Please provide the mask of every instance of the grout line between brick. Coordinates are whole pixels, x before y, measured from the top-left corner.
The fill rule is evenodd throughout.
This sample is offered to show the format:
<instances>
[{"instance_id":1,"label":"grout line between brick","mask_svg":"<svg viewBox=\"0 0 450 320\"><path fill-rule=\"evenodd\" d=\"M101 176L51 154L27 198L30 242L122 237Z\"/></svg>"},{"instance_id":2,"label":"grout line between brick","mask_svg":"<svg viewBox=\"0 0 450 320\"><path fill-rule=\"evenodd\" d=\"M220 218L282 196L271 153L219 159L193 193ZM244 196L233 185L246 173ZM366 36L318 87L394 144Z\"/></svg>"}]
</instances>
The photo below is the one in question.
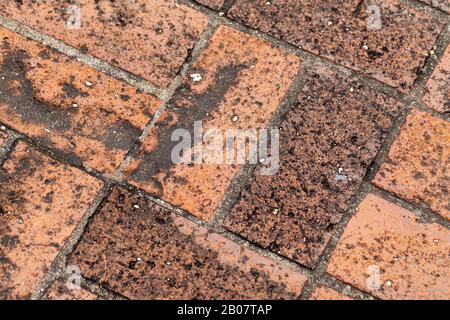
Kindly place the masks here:
<instances>
[{"instance_id":1,"label":"grout line between brick","mask_svg":"<svg viewBox=\"0 0 450 320\"><path fill-rule=\"evenodd\" d=\"M40 281L31 296L31 300L37 300L42 298L46 291L51 285L59 277L63 276L66 271L66 266L68 257L78 243L86 227L95 213L109 194L112 185L107 181L96 196L94 200L89 207L82 218L78 223L73 232L65 242L63 246L54 260L49 270Z\"/></svg>"}]
</instances>

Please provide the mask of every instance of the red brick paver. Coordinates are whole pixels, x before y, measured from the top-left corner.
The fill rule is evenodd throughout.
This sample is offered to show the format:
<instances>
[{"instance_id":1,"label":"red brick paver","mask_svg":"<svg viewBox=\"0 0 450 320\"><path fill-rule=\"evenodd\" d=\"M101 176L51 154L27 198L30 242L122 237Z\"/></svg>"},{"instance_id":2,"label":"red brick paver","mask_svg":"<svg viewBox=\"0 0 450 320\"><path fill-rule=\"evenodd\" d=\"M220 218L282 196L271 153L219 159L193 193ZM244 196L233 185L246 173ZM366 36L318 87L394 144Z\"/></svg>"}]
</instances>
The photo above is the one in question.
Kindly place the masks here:
<instances>
[{"instance_id":1,"label":"red brick paver","mask_svg":"<svg viewBox=\"0 0 450 320\"><path fill-rule=\"evenodd\" d=\"M60 281L55 281L49 289L43 298L45 300L97 300L98 298L96 295L82 288L69 288L64 282Z\"/></svg>"},{"instance_id":2,"label":"red brick paver","mask_svg":"<svg viewBox=\"0 0 450 320\"><path fill-rule=\"evenodd\" d=\"M141 299L271 299L284 298L293 299L298 298L306 277L263 257L197 225L186 219L171 213L161 207L123 189L115 188L101 210L95 217L73 255L72 263L80 266L84 276L98 282L127 297Z\"/></svg>"},{"instance_id":3,"label":"red brick paver","mask_svg":"<svg viewBox=\"0 0 450 320\"><path fill-rule=\"evenodd\" d=\"M314 267L328 241L334 226L340 219L363 179L400 107L397 102L358 83L323 68L318 68L310 77L292 109L286 116L280 128L280 170L276 175L270 176L255 175L224 224L228 229L264 247L279 253L310 267Z\"/></svg>"},{"instance_id":4,"label":"red brick paver","mask_svg":"<svg viewBox=\"0 0 450 320\"><path fill-rule=\"evenodd\" d=\"M275 1L257 0L237 0L229 12L230 17L245 24L299 46L309 51L366 74L401 90L409 90L417 77L417 73L422 67L428 54L445 25L431 16L402 4L396 0L374 1L378 9L373 9L372 14L368 14L368 1L352 0L339 1L317 0L279 0ZM368 24L369 15L375 17L379 14L381 21L380 29L369 29ZM376 22L371 25L376 26Z\"/></svg>"},{"instance_id":5,"label":"red brick paver","mask_svg":"<svg viewBox=\"0 0 450 320\"><path fill-rule=\"evenodd\" d=\"M399 136L395 141L389 152L386 161L381 167L373 182L377 186L394 193L405 200L420 204L425 204L432 210L450 220L450 200L449 196L450 180L449 172L450 164L450 123L425 112L414 110L408 117L406 123L402 128Z\"/></svg>"},{"instance_id":6,"label":"red brick paver","mask_svg":"<svg viewBox=\"0 0 450 320\"><path fill-rule=\"evenodd\" d=\"M1 184L0 195L0 288L0 299L16 299L27 298L47 271L58 253L86 211L102 185L100 181L80 171L50 159L23 142L19 142L16 146L7 160L0 169L0 180Z\"/></svg>"},{"instance_id":7,"label":"red brick paver","mask_svg":"<svg viewBox=\"0 0 450 320\"><path fill-rule=\"evenodd\" d=\"M160 87L168 87L193 47L208 23L208 19L202 14L184 5L176 4L174 0L147 0L113 1L79 0L75 5L57 0L44 1L24 0L22 1L1 1L0 8L2 14L22 22L27 25L40 30L69 44L131 72L143 77ZM69 29L68 22L77 15L79 9L80 25L78 29L74 23Z\"/></svg>"},{"instance_id":8,"label":"red brick paver","mask_svg":"<svg viewBox=\"0 0 450 320\"><path fill-rule=\"evenodd\" d=\"M99 72L59 53L16 34L4 28L0 28L1 47L0 66L0 119L11 127L28 135L45 147L54 149L55 153L68 158L79 164L85 164L103 172L112 173L119 165L128 151L138 139L144 127L150 119L159 105L159 101L152 96L138 92L132 87Z\"/></svg>"},{"instance_id":9,"label":"red brick paver","mask_svg":"<svg viewBox=\"0 0 450 320\"><path fill-rule=\"evenodd\" d=\"M434 71L426 86L425 90L425 94L423 100L428 107L442 113L450 113L450 45L445 52L443 57L441 61Z\"/></svg>"},{"instance_id":10,"label":"red brick paver","mask_svg":"<svg viewBox=\"0 0 450 320\"><path fill-rule=\"evenodd\" d=\"M352 300L351 298L332 289L324 286L321 286L316 288L312 295L311 294L310 300Z\"/></svg>"},{"instance_id":11,"label":"red brick paver","mask_svg":"<svg viewBox=\"0 0 450 320\"><path fill-rule=\"evenodd\" d=\"M224 130L220 134L225 134L225 129L259 129L265 127L286 93L299 69L299 58L254 37L227 27L220 27L212 38L209 45L189 71L180 88L169 103L171 108L159 122L146 140L139 156L130 165L126 171L126 175L136 185L175 205L179 206L197 216L208 219L217 207L231 181L239 170L241 165L219 164L198 164L194 165L184 164L174 165L171 156L172 149L179 141L171 141L172 132L177 129L186 129L193 136L194 121L203 121L203 130L212 129ZM200 76L202 80L194 81L194 76Z\"/></svg>"},{"instance_id":12,"label":"red brick paver","mask_svg":"<svg viewBox=\"0 0 450 320\"><path fill-rule=\"evenodd\" d=\"M357 212L348 225L338 245L333 254L327 271L339 279L352 285L377 297L385 299L450 299L450 270L448 266L450 247L450 235L448 230L439 225L418 223L413 213L374 195L368 195L359 206Z\"/></svg>"}]
</instances>

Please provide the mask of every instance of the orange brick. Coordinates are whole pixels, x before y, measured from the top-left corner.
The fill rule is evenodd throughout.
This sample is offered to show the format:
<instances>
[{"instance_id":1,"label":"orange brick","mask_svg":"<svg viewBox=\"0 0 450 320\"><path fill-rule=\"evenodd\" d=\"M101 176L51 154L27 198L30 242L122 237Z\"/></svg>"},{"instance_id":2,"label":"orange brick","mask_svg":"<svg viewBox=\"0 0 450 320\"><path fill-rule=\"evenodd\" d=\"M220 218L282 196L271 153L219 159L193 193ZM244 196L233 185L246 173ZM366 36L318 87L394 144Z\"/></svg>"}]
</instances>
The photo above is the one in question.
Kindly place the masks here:
<instances>
[{"instance_id":1,"label":"orange brick","mask_svg":"<svg viewBox=\"0 0 450 320\"><path fill-rule=\"evenodd\" d=\"M324 286L321 286L316 288L312 295L311 294L310 300L352 300L351 298L332 289Z\"/></svg>"},{"instance_id":2,"label":"orange brick","mask_svg":"<svg viewBox=\"0 0 450 320\"><path fill-rule=\"evenodd\" d=\"M428 107L442 113L450 112L450 45L445 52L439 64L434 71L426 86L423 100Z\"/></svg>"},{"instance_id":3,"label":"orange brick","mask_svg":"<svg viewBox=\"0 0 450 320\"><path fill-rule=\"evenodd\" d=\"M377 297L384 299L450 299L450 271L448 266L450 247L450 231L436 224L422 224L417 222L413 213L374 195L368 195L359 206L356 215L352 218L331 258L327 271L337 278Z\"/></svg>"},{"instance_id":4,"label":"orange brick","mask_svg":"<svg viewBox=\"0 0 450 320\"><path fill-rule=\"evenodd\" d=\"M170 109L161 119L154 130L145 141L139 156L131 162L125 173L134 184L204 219L208 219L217 207L230 183L241 167L240 165L216 164L212 165L204 164L191 165L185 164L174 165L171 159L171 150L178 142L171 141L171 135L174 130L181 128L188 130L193 135L194 121L203 120L203 131L214 128L225 134L225 129L255 129L264 128L285 95L298 71L300 63L299 58L250 35L223 26L218 28L209 45L188 73L181 87L169 103ZM200 82L191 79L201 76Z\"/></svg>"},{"instance_id":5,"label":"orange brick","mask_svg":"<svg viewBox=\"0 0 450 320\"><path fill-rule=\"evenodd\" d=\"M114 1L78 0L75 5L57 0L42 1L25 0L21 1L1 1L0 10L5 16L16 20L76 47L133 73L143 77L160 87L168 87L175 76L208 23L208 19L202 14L187 6L176 4L174 0L146 0ZM78 16L77 11L79 9L80 25L73 24L69 27L71 19Z\"/></svg>"},{"instance_id":6,"label":"orange brick","mask_svg":"<svg viewBox=\"0 0 450 320\"><path fill-rule=\"evenodd\" d=\"M64 282L60 281L55 281L52 285L48 290L43 299L46 300L97 300L98 298L96 295L82 288L76 289L69 288Z\"/></svg>"},{"instance_id":7,"label":"orange brick","mask_svg":"<svg viewBox=\"0 0 450 320\"><path fill-rule=\"evenodd\" d=\"M0 28L0 38L2 42L0 49L0 72L3 79L0 83L0 119L6 124L28 135L35 140L37 144L53 149L58 154L80 164L83 163L100 171L110 173L114 172L129 150L138 139L143 129L159 106L159 101L152 96L138 92L132 87L86 66L75 60L11 32L4 28Z\"/></svg>"},{"instance_id":8,"label":"orange brick","mask_svg":"<svg viewBox=\"0 0 450 320\"><path fill-rule=\"evenodd\" d=\"M424 203L432 210L450 220L450 201L449 195L450 177L448 171L450 164L450 123L424 112L414 110L408 117L406 123L402 128L399 136L395 141L389 152L385 163L381 167L373 182L377 186L391 192L408 201L419 204Z\"/></svg>"},{"instance_id":9,"label":"orange brick","mask_svg":"<svg viewBox=\"0 0 450 320\"><path fill-rule=\"evenodd\" d=\"M86 211L102 185L100 181L78 170L56 162L45 156L23 142L18 142L11 154L0 170L1 187L0 192L0 288L0 299L20 299L27 298L51 265L56 256Z\"/></svg>"}]
</instances>

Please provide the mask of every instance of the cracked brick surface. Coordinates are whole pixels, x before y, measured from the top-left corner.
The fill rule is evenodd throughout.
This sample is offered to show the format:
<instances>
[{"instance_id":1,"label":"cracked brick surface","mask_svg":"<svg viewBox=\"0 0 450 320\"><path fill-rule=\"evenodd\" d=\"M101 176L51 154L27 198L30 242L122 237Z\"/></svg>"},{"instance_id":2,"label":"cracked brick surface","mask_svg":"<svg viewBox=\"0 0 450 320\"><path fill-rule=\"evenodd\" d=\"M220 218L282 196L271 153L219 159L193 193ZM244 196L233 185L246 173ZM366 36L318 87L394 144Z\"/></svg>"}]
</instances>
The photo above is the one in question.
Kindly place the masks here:
<instances>
[{"instance_id":1,"label":"cracked brick surface","mask_svg":"<svg viewBox=\"0 0 450 320\"><path fill-rule=\"evenodd\" d=\"M389 191L406 200L414 203L426 205L432 210L446 219L450 219L450 200L449 196L450 180L450 125L448 121L435 117L428 113L414 110L408 117L400 132L399 136L394 142L385 161L373 181L376 186Z\"/></svg>"},{"instance_id":2,"label":"cracked brick surface","mask_svg":"<svg viewBox=\"0 0 450 320\"><path fill-rule=\"evenodd\" d=\"M218 27L208 46L189 71L180 87L169 102L169 108L146 139L139 155L129 165L126 170L126 176L134 184L171 203L184 209L201 218L208 219L217 207L231 181L241 168L239 164L231 165L222 161L217 164L202 163L194 165L182 163L175 166L172 159L172 150L180 142L172 140L172 133L178 129L186 130L194 136L194 121L202 121L203 132L210 128L226 131L226 129L260 129L265 127L286 93L298 71L300 64L299 58L254 37L227 27ZM201 76L201 81L194 81L192 76Z\"/></svg>"},{"instance_id":3,"label":"cracked brick surface","mask_svg":"<svg viewBox=\"0 0 450 320\"><path fill-rule=\"evenodd\" d=\"M100 283L108 288L129 298L144 299L266 299L294 299L298 297L306 277L257 254L182 217L174 215L163 208L139 196L119 188L115 188L102 208L93 220L74 253L70 262L80 266L83 276Z\"/></svg>"},{"instance_id":4,"label":"cracked brick surface","mask_svg":"<svg viewBox=\"0 0 450 320\"><path fill-rule=\"evenodd\" d=\"M425 90L425 94L423 100L426 105L430 108L438 112L443 113L450 113L450 47L448 47L444 54L443 58L434 71L426 86Z\"/></svg>"},{"instance_id":5,"label":"cracked brick surface","mask_svg":"<svg viewBox=\"0 0 450 320\"><path fill-rule=\"evenodd\" d=\"M174 0L148 0L112 1L81 0L73 4L56 0L39 1L29 0L20 1L1 1L0 8L2 14L28 25L84 51L130 72L139 75L160 87L168 87L175 76L208 23L208 19L202 14L184 5L175 5ZM80 25L70 23L79 16Z\"/></svg>"},{"instance_id":6,"label":"cracked brick surface","mask_svg":"<svg viewBox=\"0 0 450 320\"><path fill-rule=\"evenodd\" d=\"M392 99L374 91L351 79L344 78L329 70L318 68L309 78L291 110L285 117L280 127L280 168L277 174L272 176L255 175L244 191L225 222L226 228L261 246L283 255L310 267L314 267L330 237L334 226L348 208L350 202L378 151L401 105Z\"/></svg>"},{"instance_id":7,"label":"cracked brick surface","mask_svg":"<svg viewBox=\"0 0 450 320\"><path fill-rule=\"evenodd\" d=\"M19 299L28 298L35 288L40 280L49 269L56 256L94 199L102 184L100 181L78 170L50 159L23 142L19 142L0 169L0 280L0 299Z\"/></svg>"},{"instance_id":8,"label":"cracked brick surface","mask_svg":"<svg viewBox=\"0 0 450 320\"><path fill-rule=\"evenodd\" d=\"M301 47L306 50L356 70L403 91L407 91L411 88L431 49L445 24L425 13L409 7L395 0L379 1L372 2L379 8L370 10L368 2L357 0L331 1L325 0L279 0L275 1L255 0L237 0L227 15L232 18L249 26Z\"/></svg>"},{"instance_id":9,"label":"cracked brick surface","mask_svg":"<svg viewBox=\"0 0 450 320\"><path fill-rule=\"evenodd\" d=\"M83 164L103 172L112 173L119 165L128 151L138 139L144 127L149 121L159 105L159 100L149 95L140 93L132 87L114 79L44 46L0 27L0 75L2 79L0 83L0 119L13 128L28 135L40 145L53 150L55 154L65 157L78 164Z\"/></svg>"},{"instance_id":10,"label":"cracked brick surface","mask_svg":"<svg viewBox=\"0 0 450 320\"><path fill-rule=\"evenodd\" d=\"M418 222L413 213L374 195L369 194L359 206L359 209L348 225L331 259L327 271L339 279L352 285L377 297L385 299L448 299L450 295L450 271L448 267L450 244L450 239L448 230L436 224L427 224Z\"/></svg>"}]
</instances>

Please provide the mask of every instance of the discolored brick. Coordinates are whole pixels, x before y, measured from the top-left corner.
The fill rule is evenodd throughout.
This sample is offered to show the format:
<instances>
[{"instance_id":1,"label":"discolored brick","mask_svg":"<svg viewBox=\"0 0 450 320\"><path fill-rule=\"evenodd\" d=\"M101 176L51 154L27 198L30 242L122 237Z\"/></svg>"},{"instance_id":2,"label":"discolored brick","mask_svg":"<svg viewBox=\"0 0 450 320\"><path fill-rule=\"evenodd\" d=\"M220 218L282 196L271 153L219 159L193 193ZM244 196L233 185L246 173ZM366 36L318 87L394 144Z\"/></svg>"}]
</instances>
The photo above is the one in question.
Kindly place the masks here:
<instances>
[{"instance_id":1,"label":"discolored brick","mask_svg":"<svg viewBox=\"0 0 450 320\"><path fill-rule=\"evenodd\" d=\"M434 7L446 12L450 14L450 4L449 0L418 0L420 1L429 4Z\"/></svg>"},{"instance_id":2,"label":"discolored brick","mask_svg":"<svg viewBox=\"0 0 450 320\"><path fill-rule=\"evenodd\" d=\"M204 133L209 129L219 130L220 134L225 135L227 130L248 129L257 130L266 126L273 113L281 102L298 71L300 62L299 58L273 46L263 40L221 25L213 36L208 46L189 71L181 86L169 103L168 110L145 141L139 155L129 165L125 172L126 177L134 184L171 203L182 208L203 219L208 219L217 207L230 183L242 166L238 164L230 164L225 161L217 161L213 164L209 164L204 161L193 165L184 163L174 164L170 154L179 141L171 141L171 135L178 129L186 129L193 141L195 121L201 121Z\"/></svg>"},{"instance_id":3,"label":"discolored brick","mask_svg":"<svg viewBox=\"0 0 450 320\"><path fill-rule=\"evenodd\" d=\"M394 142L385 161L372 182L377 186L391 192L408 201L418 204L424 204L432 210L446 219L450 219L450 200L449 196L450 178L448 171L450 167L450 123L425 112L413 110L402 127L399 136Z\"/></svg>"},{"instance_id":4,"label":"discolored brick","mask_svg":"<svg viewBox=\"0 0 450 320\"><path fill-rule=\"evenodd\" d=\"M424 103L430 108L442 113L450 113L450 45L445 52L440 62L434 71L426 86L423 99Z\"/></svg>"},{"instance_id":5,"label":"discolored brick","mask_svg":"<svg viewBox=\"0 0 450 320\"><path fill-rule=\"evenodd\" d=\"M320 286L315 289L315 290L312 295L311 294L310 300L352 300L351 298L330 288L324 286Z\"/></svg>"},{"instance_id":6,"label":"discolored brick","mask_svg":"<svg viewBox=\"0 0 450 320\"><path fill-rule=\"evenodd\" d=\"M450 247L450 234L448 230L436 224L422 224L417 221L413 213L374 195L369 194L360 205L357 212L348 225L337 247L333 253L327 272L341 280L382 299L448 299L450 295L450 272L448 266Z\"/></svg>"},{"instance_id":7,"label":"discolored brick","mask_svg":"<svg viewBox=\"0 0 450 320\"><path fill-rule=\"evenodd\" d=\"M165 88L169 86L172 80L180 69L186 58L208 23L207 17L191 8L177 3L173 0L148 0L112 1L80 0L73 4L66 1L51 0L45 1L24 0L20 1L1 1L0 10L6 17L14 19L43 32L64 42L148 80L157 86ZM78 18L78 11L80 24L70 23Z\"/></svg>"},{"instance_id":8,"label":"discolored brick","mask_svg":"<svg viewBox=\"0 0 450 320\"><path fill-rule=\"evenodd\" d=\"M224 4L224 1L226 0L196 0L196 2L197 2L204 5L209 7L215 10L220 10Z\"/></svg>"},{"instance_id":9,"label":"discolored brick","mask_svg":"<svg viewBox=\"0 0 450 320\"><path fill-rule=\"evenodd\" d=\"M48 270L56 256L97 194L102 185L100 181L78 170L52 160L37 151L23 142L19 142L0 169L0 271L0 299L21 299L28 298L40 280Z\"/></svg>"},{"instance_id":10,"label":"discolored brick","mask_svg":"<svg viewBox=\"0 0 450 320\"><path fill-rule=\"evenodd\" d=\"M31 137L41 146L52 149L54 153L78 164L83 164L103 172L110 173L114 172L128 151L139 138L144 127L149 121L159 105L159 100L149 95L138 92L132 87L97 71L74 60L35 42L13 33L5 28L0 28L0 75L3 79L0 83L0 118L2 122Z\"/></svg>"},{"instance_id":11,"label":"discolored brick","mask_svg":"<svg viewBox=\"0 0 450 320\"><path fill-rule=\"evenodd\" d=\"M236 0L228 15L238 21L298 46L306 50L358 71L403 91L409 90L412 86L438 36L446 24L426 13L410 7L396 0L372 1L348 0L331 2L327 0L279 0L269 2L265 0Z\"/></svg>"},{"instance_id":12,"label":"discolored brick","mask_svg":"<svg viewBox=\"0 0 450 320\"><path fill-rule=\"evenodd\" d=\"M350 201L355 195L366 173L380 148L388 130L396 117L401 105L394 100L359 83L322 67L317 67L308 78L294 105L284 118L280 127L280 168L277 174L271 176L255 175L250 183L244 190L225 221L226 228L257 244L310 267L315 267L322 252L329 239L334 227L348 208Z\"/></svg>"},{"instance_id":13,"label":"discolored brick","mask_svg":"<svg viewBox=\"0 0 450 320\"><path fill-rule=\"evenodd\" d=\"M64 282L60 281L55 281L52 285L48 290L43 299L46 300L97 300L98 298L96 295L82 288L69 288Z\"/></svg>"},{"instance_id":14,"label":"discolored brick","mask_svg":"<svg viewBox=\"0 0 450 320\"><path fill-rule=\"evenodd\" d=\"M133 299L293 299L298 298L306 277L255 253L182 217L175 215L142 197L120 188L114 188L111 194L88 228L71 258L71 263L80 266L83 276L99 283L107 288Z\"/></svg>"}]
</instances>

